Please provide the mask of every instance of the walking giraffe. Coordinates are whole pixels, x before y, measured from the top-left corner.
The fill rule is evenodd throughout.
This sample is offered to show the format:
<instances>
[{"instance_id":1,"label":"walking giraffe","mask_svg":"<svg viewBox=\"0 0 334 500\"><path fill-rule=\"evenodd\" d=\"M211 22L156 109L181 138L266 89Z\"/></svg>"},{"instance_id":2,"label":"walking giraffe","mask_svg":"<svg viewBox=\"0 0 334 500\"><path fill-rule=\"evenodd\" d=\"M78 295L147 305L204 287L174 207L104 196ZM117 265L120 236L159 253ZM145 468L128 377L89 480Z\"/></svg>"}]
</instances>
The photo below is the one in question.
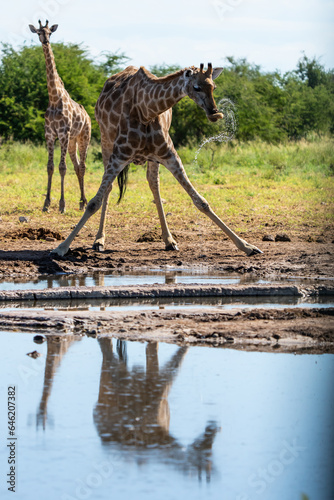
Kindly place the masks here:
<instances>
[{"instance_id":1,"label":"walking giraffe","mask_svg":"<svg viewBox=\"0 0 334 500\"><path fill-rule=\"evenodd\" d=\"M109 195L115 178L131 163L143 164L147 161L147 178L157 206L162 230L162 236L167 249L177 250L177 245L168 228L161 201L159 189L159 164L163 164L175 177L191 198L195 206L221 228L237 247L248 255L263 252L239 237L213 212L208 203L194 188L188 178L181 161L174 147L168 131L171 123L172 106L187 95L204 110L209 120L215 122L224 117L217 109L213 94L215 86L213 80L221 74L222 68L213 69L211 63L205 72L201 63L200 68L190 67L164 77L158 78L142 67L138 69L132 66L109 78L106 82L95 107L95 115L100 127L103 162L105 169L101 184L96 195L91 199L82 218L66 240L52 252L61 256L66 255L72 241L89 218L103 205L99 230L93 248L102 250L105 242L105 221Z\"/></svg>"},{"instance_id":2,"label":"walking giraffe","mask_svg":"<svg viewBox=\"0 0 334 500\"><path fill-rule=\"evenodd\" d=\"M47 166L48 180L47 193L43 208L43 211L47 211L50 205L51 199L51 186L54 169L54 144L57 136L59 140L61 149L61 157L59 166L59 170L61 177L61 195L59 203L59 212L65 213L64 182L66 171L66 155L68 151L74 167L79 183L81 195L80 200L80 209L82 210L87 203L84 190L84 178L86 167L85 162L91 134L91 121L89 116L83 106L72 100L65 88L63 83L57 72L53 53L50 44L50 37L57 29L59 25L54 25L49 28L47 20L44 28L39 20L40 29L36 29L33 25L29 25L31 31L37 34L42 45L46 63L47 85L49 97L49 104L45 116L45 136L48 152L48 162ZM79 149L80 161L78 161L77 152L77 145Z\"/></svg>"}]
</instances>

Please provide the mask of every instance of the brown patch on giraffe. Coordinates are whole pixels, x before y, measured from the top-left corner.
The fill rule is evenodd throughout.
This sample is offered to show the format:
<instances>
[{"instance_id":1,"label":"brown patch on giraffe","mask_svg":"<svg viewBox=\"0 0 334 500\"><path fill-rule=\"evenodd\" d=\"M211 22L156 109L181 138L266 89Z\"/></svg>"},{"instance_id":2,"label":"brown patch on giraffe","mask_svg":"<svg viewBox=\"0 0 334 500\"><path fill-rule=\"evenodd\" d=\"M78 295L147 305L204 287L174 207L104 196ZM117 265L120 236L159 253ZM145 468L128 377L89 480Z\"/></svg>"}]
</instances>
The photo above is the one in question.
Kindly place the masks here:
<instances>
[{"instance_id":1,"label":"brown patch on giraffe","mask_svg":"<svg viewBox=\"0 0 334 500\"><path fill-rule=\"evenodd\" d=\"M158 87L157 87L154 92L152 97L157 100L157 99L161 98L162 89Z\"/></svg>"},{"instance_id":2,"label":"brown patch on giraffe","mask_svg":"<svg viewBox=\"0 0 334 500\"><path fill-rule=\"evenodd\" d=\"M147 139L145 136L140 135L140 140L139 149L142 150L144 149L146 145Z\"/></svg>"},{"instance_id":3,"label":"brown patch on giraffe","mask_svg":"<svg viewBox=\"0 0 334 500\"><path fill-rule=\"evenodd\" d=\"M131 155L133 150L130 146L125 145L121 145L123 146L120 146L120 154L124 157L128 157L128 159Z\"/></svg>"},{"instance_id":4,"label":"brown patch on giraffe","mask_svg":"<svg viewBox=\"0 0 334 500\"><path fill-rule=\"evenodd\" d=\"M131 131L129 131L128 138L128 139L131 144L133 148L138 148L140 144L140 140L141 140L137 132Z\"/></svg>"},{"instance_id":5,"label":"brown patch on giraffe","mask_svg":"<svg viewBox=\"0 0 334 500\"><path fill-rule=\"evenodd\" d=\"M166 100L166 105L169 109L172 105L173 107L174 101L174 99L172 98L170 98Z\"/></svg>"},{"instance_id":6,"label":"brown patch on giraffe","mask_svg":"<svg viewBox=\"0 0 334 500\"><path fill-rule=\"evenodd\" d=\"M156 133L154 136L154 144L158 147L165 143L165 139L162 133Z\"/></svg>"},{"instance_id":7,"label":"brown patch on giraffe","mask_svg":"<svg viewBox=\"0 0 334 500\"><path fill-rule=\"evenodd\" d=\"M105 102L105 107L104 105L105 111L109 113L111 109L111 104L110 99L107 99Z\"/></svg>"},{"instance_id":8,"label":"brown patch on giraffe","mask_svg":"<svg viewBox=\"0 0 334 500\"><path fill-rule=\"evenodd\" d=\"M113 110L118 116L120 113L122 108L122 104L121 100L117 100L116 96L115 98L115 102L113 106Z\"/></svg>"}]
</instances>

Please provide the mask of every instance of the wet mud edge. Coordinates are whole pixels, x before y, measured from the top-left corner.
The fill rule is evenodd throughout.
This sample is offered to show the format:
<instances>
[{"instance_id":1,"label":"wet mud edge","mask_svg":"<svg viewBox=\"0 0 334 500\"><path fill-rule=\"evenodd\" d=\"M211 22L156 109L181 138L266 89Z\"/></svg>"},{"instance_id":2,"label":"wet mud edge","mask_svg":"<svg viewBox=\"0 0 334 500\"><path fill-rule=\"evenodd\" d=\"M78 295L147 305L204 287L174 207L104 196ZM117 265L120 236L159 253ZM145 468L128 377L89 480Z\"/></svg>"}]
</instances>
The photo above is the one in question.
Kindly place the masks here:
<instances>
[{"instance_id":1,"label":"wet mud edge","mask_svg":"<svg viewBox=\"0 0 334 500\"><path fill-rule=\"evenodd\" d=\"M37 306L40 301L83 299L135 299L193 297L272 297L277 296L282 297L286 296L295 297L334 295L334 284L318 285L305 287L294 285L273 285L269 284L257 285L221 285L201 284L197 285L193 284L152 284L148 285L100 286L61 287L39 290L18 290L0 291L0 305L2 302L21 301L35 301Z\"/></svg>"},{"instance_id":2,"label":"wet mud edge","mask_svg":"<svg viewBox=\"0 0 334 500\"><path fill-rule=\"evenodd\" d=\"M314 308L250 309L237 308L226 311L217 310L213 307L210 311L199 309L185 310L107 311L56 310L24 310L0 312L0 329L5 330L15 330L43 334L64 340L69 335L74 335L96 337L107 336L120 339L138 341L160 341L182 345L202 345L260 351L306 353L334 353L334 308ZM94 287L43 290L41 291L2 292L2 300L4 294L17 301L19 292L26 299L28 294L40 296L35 305L47 304L49 299L59 299L60 293L65 298L86 298L128 297L132 293L135 298L141 297L192 296L200 293L204 296L216 294L222 296L241 295L246 296L293 295L297 296L333 294L333 287L320 286L305 288L294 286L262 286L160 285L143 285L130 287Z\"/></svg>"}]
</instances>

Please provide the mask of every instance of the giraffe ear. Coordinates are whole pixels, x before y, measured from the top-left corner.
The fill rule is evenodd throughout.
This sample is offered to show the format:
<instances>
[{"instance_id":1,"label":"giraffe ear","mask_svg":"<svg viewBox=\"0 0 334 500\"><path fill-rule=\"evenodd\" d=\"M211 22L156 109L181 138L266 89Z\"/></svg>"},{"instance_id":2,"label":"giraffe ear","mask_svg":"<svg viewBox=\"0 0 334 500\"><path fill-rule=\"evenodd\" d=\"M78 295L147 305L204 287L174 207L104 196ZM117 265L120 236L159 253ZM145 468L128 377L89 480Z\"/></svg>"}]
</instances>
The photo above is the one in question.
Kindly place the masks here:
<instances>
[{"instance_id":1,"label":"giraffe ear","mask_svg":"<svg viewBox=\"0 0 334 500\"><path fill-rule=\"evenodd\" d=\"M192 76L193 74L193 70L191 69L187 69L186 71L185 69L184 75L187 79L188 78Z\"/></svg>"},{"instance_id":2,"label":"giraffe ear","mask_svg":"<svg viewBox=\"0 0 334 500\"><path fill-rule=\"evenodd\" d=\"M52 25L50 29L51 33L55 32L57 30L58 26L58 24L54 24L56 25Z\"/></svg>"},{"instance_id":3,"label":"giraffe ear","mask_svg":"<svg viewBox=\"0 0 334 500\"><path fill-rule=\"evenodd\" d=\"M212 80L216 79L222 72L224 68L220 67L216 68L214 68L213 71L212 76Z\"/></svg>"},{"instance_id":4,"label":"giraffe ear","mask_svg":"<svg viewBox=\"0 0 334 500\"><path fill-rule=\"evenodd\" d=\"M37 31L35 27L33 25L29 24L30 31L33 33L37 33Z\"/></svg>"}]
</instances>

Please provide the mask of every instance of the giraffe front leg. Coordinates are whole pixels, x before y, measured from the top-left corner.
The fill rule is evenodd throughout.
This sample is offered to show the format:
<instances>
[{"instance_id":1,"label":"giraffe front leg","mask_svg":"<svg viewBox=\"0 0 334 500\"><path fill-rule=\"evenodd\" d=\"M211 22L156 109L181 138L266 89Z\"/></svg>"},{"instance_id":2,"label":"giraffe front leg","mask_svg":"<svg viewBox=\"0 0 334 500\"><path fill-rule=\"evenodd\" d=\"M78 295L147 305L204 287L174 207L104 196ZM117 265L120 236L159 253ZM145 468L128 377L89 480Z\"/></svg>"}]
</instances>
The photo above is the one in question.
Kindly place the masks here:
<instances>
[{"instance_id":1,"label":"giraffe front leg","mask_svg":"<svg viewBox=\"0 0 334 500\"><path fill-rule=\"evenodd\" d=\"M195 189L188 178L183 166L181 160L175 151L174 151L171 158L165 161L164 163L167 169L168 168L191 198L195 206L212 220L234 243L238 248L249 256L257 254L263 253L260 249L244 240L236 234L213 212L208 203Z\"/></svg>"},{"instance_id":2,"label":"giraffe front leg","mask_svg":"<svg viewBox=\"0 0 334 500\"><path fill-rule=\"evenodd\" d=\"M47 192L43 207L43 211L46 212L48 211L50 206L51 200L51 191L52 179L54 171L54 144L55 138L47 133L46 134L46 139L48 152L48 156L47 171L48 177Z\"/></svg>"},{"instance_id":3,"label":"giraffe front leg","mask_svg":"<svg viewBox=\"0 0 334 500\"><path fill-rule=\"evenodd\" d=\"M69 135L68 133L60 138L59 137L61 149L61 157L59 167L59 171L61 178L61 195L59 203L59 212L61 213L65 213L65 206L64 185L66 172L67 168L66 163L66 155L68 150L69 140Z\"/></svg>"},{"instance_id":4,"label":"giraffe front leg","mask_svg":"<svg viewBox=\"0 0 334 500\"><path fill-rule=\"evenodd\" d=\"M157 209L160 221L162 232L162 237L167 251L172 250L178 251L177 243L170 232L168 226L163 208L162 202L160 194L159 181L159 163L150 161L147 161L147 178L150 188L152 192Z\"/></svg>"},{"instance_id":5,"label":"giraffe front leg","mask_svg":"<svg viewBox=\"0 0 334 500\"><path fill-rule=\"evenodd\" d=\"M118 159L112 156L109 164L104 173L101 184L96 195L90 200L82 217L77 225L63 243L62 243L55 249L51 253L61 256L64 256L68 251L72 242L89 218L98 211L102 204L104 197L110 192L112 184L114 180L127 163L120 163Z\"/></svg>"},{"instance_id":6,"label":"giraffe front leg","mask_svg":"<svg viewBox=\"0 0 334 500\"><path fill-rule=\"evenodd\" d=\"M67 253L69 249L72 242L77 235L90 217L97 212L100 207L102 203L102 198L98 192L96 196L89 202L84 213L79 222L68 237L58 247L51 251L51 254L55 254L62 257Z\"/></svg>"},{"instance_id":7,"label":"giraffe front leg","mask_svg":"<svg viewBox=\"0 0 334 500\"><path fill-rule=\"evenodd\" d=\"M112 189L112 185L111 185L103 198L101 215L99 228L92 248L96 251L101 252L103 252L105 247L105 229L106 217L108 206L108 204L110 193Z\"/></svg>"}]
</instances>

